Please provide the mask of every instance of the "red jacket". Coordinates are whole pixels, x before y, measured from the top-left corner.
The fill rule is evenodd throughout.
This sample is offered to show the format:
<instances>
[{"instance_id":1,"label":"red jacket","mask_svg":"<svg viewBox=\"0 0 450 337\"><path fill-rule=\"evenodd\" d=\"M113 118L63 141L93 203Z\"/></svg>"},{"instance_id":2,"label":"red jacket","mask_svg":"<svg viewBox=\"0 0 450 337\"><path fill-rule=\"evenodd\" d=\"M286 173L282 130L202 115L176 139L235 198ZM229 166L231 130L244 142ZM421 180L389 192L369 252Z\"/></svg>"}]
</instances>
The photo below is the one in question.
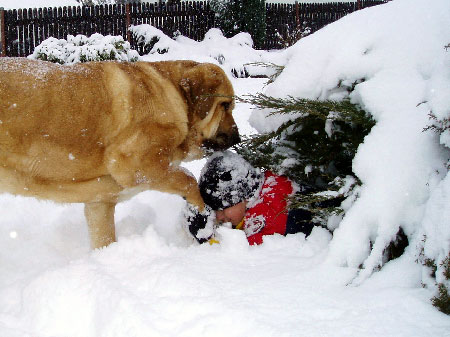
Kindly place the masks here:
<instances>
[{"instance_id":1,"label":"red jacket","mask_svg":"<svg viewBox=\"0 0 450 337\"><path fill-rule=\"evenodd\" d=\"M283 235L286 233L287 211L287 199L293 192L292 182L286 177L276 175L269 171L264 172L264 182L257 200L247 204L251 207L245 213L243 228L247 236L248 241L250 245L259 244L263 243L263 236L278 233Z\"/></svg>"}]
</instances>

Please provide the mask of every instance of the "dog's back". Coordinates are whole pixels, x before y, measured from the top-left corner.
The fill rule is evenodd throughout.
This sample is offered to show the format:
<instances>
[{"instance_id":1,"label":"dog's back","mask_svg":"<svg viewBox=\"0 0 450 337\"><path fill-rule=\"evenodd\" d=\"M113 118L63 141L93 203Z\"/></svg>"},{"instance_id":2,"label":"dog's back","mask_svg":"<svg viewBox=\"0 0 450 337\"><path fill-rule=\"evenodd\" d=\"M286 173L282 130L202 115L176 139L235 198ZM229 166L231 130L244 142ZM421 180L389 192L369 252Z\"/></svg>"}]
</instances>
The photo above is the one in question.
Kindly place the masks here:
<instances>
[{"instance_id":1,"label":"dog's back","mask_svg":"<svg viewBox=\"0 0 450 337\"><path fill-rule=\"evenodd\" d=\"M94 81L92 79L96 69L91 70L86 66L76 66L66 67L49 63L18 59L0 59L0 160L2 164L37 178L55 180L79 179L88 170L95 176L101 167L99 160L91 160L101 155L103 148L102 134L105 124L101 112L105 110L104 104L109 102L101 77Z\"/></svg>"},{"instance_id":2,"label":"dog's back","mask_svg":"<svg viewBox=\"0 0 450 337\"><path fill-rule=\"evenodd\" d=\"M139 65L110 62L97 62L64 66L53 63L16 58L2 58L0 64L0 163L37 179L60 182L84 180L108 174L102 159L105 149L115 136L132 123L138 123L139 119L150 118L156 122L163 117L163 123L170 123L171 119L179 120L181 124L172 127L183 128L187 133L186 116L183 106L174 108L170 106L179 95L172 95L173 99L167 99L170 83L149 67L143 72ZM180 111L180 116L166 115L158 111L152 113L152 107L166 105L169 111ZM151 80L145 82L149 71ZM184 102L174 102L179 105Z\"/></svg>"}]
</instances>

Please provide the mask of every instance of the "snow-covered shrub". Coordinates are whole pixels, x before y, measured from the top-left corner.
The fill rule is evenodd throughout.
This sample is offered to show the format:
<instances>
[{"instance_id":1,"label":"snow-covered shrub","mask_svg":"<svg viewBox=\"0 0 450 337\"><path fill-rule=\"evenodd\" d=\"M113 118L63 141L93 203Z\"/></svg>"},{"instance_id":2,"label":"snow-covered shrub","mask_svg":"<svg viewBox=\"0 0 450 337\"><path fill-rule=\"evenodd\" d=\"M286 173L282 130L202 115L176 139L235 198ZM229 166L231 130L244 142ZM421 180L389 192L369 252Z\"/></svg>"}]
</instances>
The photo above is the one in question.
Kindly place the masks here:
<instances>
[{"instance_id":1,"label":"snow-covered shrub","mask_svg":"<svg viewBox=\"0 0 450 337\"><path fill-rule=\"evenodd\" d=\"M438 285L438 290L439 294L432 298L432 302L434 306L435 306L442 312L448 315L450 315L450 296L448 287L446 286L442 283L441 283L439 284Z\"/></svg>"},{"instance_id":2,"label":"snow-covered shrub","mask_svg":"<svg viewBox=\"0 0 450 337\"><path fill-rule=\"evenodd\" d=\"M439 199L443 199L443 210L438 206L427 214L432 218L425 221L424 232L424 238L421 247L421 252L418 259L426 269L424 273L423 283L427 286L435 288L436 295L432 299L432 303L442 312L450 315L450 261L449 242L439 243L440 237L446 230L450 213L446 204L446 195L450 194L450 174L447 172L447 176L438 186L430 199L429 204L440 203ZM450 149L450 103L448 108L438 109L437 114L433 112L429 113L430 124L423 131L431 131L439 135L440 143L448 149ZM446 163L447 171L450 170L450 158ZM427 276L427 269L431 271Z\"/></svg>"},{"instance_id":3,"label":"snow-covered shrub","mask_svg":"<svg viewBox=\"0 0 450 337\"><path fill-rule=\"evenodd\" d=\"M418 260L425 268L424 286L429 286L431 285L437 289L436 294L431 300L433 305L437 307L442 312L450 316L450 254L442 260L438 265L434 259L426 257L424 253L423 247L418 259ZM426 240L426 236L423 241L424 243Z\"/></svg>"},{"instance_id":4,"label":"snow-covered shrub","mask_svg":"<svg viewBox=\"0 0 450 337\"><path fill-rule=\"evenodd\" d=\"M314 214L313 221L333 231L335 227L335 222L329 223L330 216L337 217L345 210L339 205L346 197L355 196L355 187L360 183L352 171L352 161L360 144L373 127L374 122L370 115L347 99L340 101L329 101L310 100L291 97L285 98L276 98L259 94L246 98L244 101L260 109L271 109L273 114L282 115L290 119L274 131L255 135L246 141L238 145L236 150L255 166L264 168L281 174L286 175L302 187L300 193L296 194L291 201L291 207L306 209Z\"/></svg>"},{"instance_id":5,"label":"snow-covered shrub","mask_svg":"<svg viewBox=\"0 0 450 337\"><path fill-rule=\"evenodd\" d=\"M216 20L220 28L227 37L231 37L240 32L248 32L251 36L257 48L262 48L264 45L266 33L266 19L265 0L210 0L211 8L215 13Z\"/></svg>"},{"instance_id":6,"label":"snow-covered shrub","mask_svg":"<svg viewBox=\"0 0 450 337\"><path fill-rule=\"evenodd\" d=\"M62 64L70 64L82 62L114 60L136 62L139 58L139 54L134 50L130 49L130 44L123 40L122 36L106 36L96 33L89 37L82 35L73 36L68 34L67 40L50 37L37 46L32 54L28 58L42 60Z\"/></svg>"},{"instance_id":7,"label":"snow-covered shrub","mask_svg":"<svg viewBox=\"0 0 450 337\"><path fill-rule=\"evenodd\" d=\"M352 163L352 172L361 182L357 198L343 201L347 210L336 226L330 246L328 262L341 266L353 267L356 272L352 284L360 284L386 263L385 251L403 230L409 244L399 263L407 264L415 261L420 254L436 263L435 279L429 279L429 268L413 282L422 283L443 294L443 287L434 284L450 286L445 277L445 260L450 254L450 177L448 165L450 159L449 132L446 122L450 115L450 54L442 47L448 44L450 13L448 0L437 0L431 6L424 0L397 0L348 15L305 38L286 50L284 55L288 60L283 71L265 90L265 95L277 98L292 97L325 101L349 99L371 114L376 123L358 148ZM285 122L297 116L271 115L272 109L256 109L249 121L259 132L272 132ZM437 132L422 132L430 123L430 111L437 117L432 122ZM343 86L348 87L354 83L350 90L342 90Z\"/></svg>"},{"instance_id":8,"label":"snow-covered shrub","mask_svg":"<svg viewBox=\"0 0 450 337\"><path fill-rule=\"evenodd\" d=\"M251 36L247 33L239 33L230 38L226 38L219 29L215 28L210 29L205 35L203 41L196 41L182 35L178 35L171 38L158 29L148 24L134 26L130 28L139 43L144 45L145 51L149 55L145 58L150 61L182 59L193 59L205 62L213 62L220 65L229 73L237 77L256 76L266 76L272 74L273 70L268 68L252 65L261 62L270 62L279 55L275 52L271 53L264 51L254 50Z\"/></svg>"},{"instance_id":9,"label":"snow-covered shrub","mask_svg":"<svg viewBox=\"0 0 450 337\"><path fill-rule=\"evenodd\" d=\"M429 115L431 122L432 123L425 128L424 127L424 131L428 131L431 130L439 134L440 136L441 143L445 145L446 147L450 148L450 115L446 116L442 116L439 118L432 112L430 112ZM448 166L450 169L450 162Z\"/></svg>"},{"instance_id":10,"label":"snow-covered shrub","mask_svg":"<svg viewBox=\"0 0 450 337\"><path fill-rule=\"evenodd\" d=\"M443 157L443 163L447 171L445 177L440 181L433 181L433 188L426 206L424 218L421 229L419 233L423 235L423 239L417 245L420 249L418 260L424 267L422 282L425 286L435 289L436 296L432 297L432 303L441 311L450 315L450 238L449 229L450 209L448 201L450 194L450 155ZM441 91L450 90L450 83L448 75L435 74L433 81L434 85L441 88L438 93L434 93L434 86L429 101L425 100L418 105L427 104L430 109L428 115L429 119L427 125L423 130L423 132L436 137L436 143L440 144L442 153L450 153L450 99L449 95L442 95ZM450 44L446 44L445 48L448 62L450 63L450 55L448 51Z\"/></svg>"},{"instance_id":11,"label":"snow-covered shrub","mask_svg":"<svg viewBox=\"0 0 450 337\"><path fill-rule=\"evenodd\" d=\"M276 30L276 36L279 44L284 48L290 47L296 43L301 39L311 34L311 28L307 24L307 22L303 22L303 24L293 28L291 28L286 23L284 31L280 31Z\"/></svg>"},{"instance_id":12,"label":"snow-covered shrub","mask_svg":"<svg viewBox=\"0 0 450 337\"><path fill-rule=\"evenodd\" d=\"M172 50L177 48L176 37L173 39L168 36L159 29L155 27L148 24L139 25L130 27L130 30L134 35L136 39L137 43L144 46L147 53L152 54L156 53L160 54L164 54Z\"/></svg>"},{"instance_id":13,"label":"snow-covered shrub","mask_svg":"<svg viewBox=\"0 0 450 337\"><path fill-rule=\"evenodd\" d=\"M432 298L432 304L439 308L439 310L448 315L450 315L450 289L449 285L450 281L450 253L440 264L444 280L444 281L439 283L438 286L439 294Z\"/></svg>"}]
</instances>

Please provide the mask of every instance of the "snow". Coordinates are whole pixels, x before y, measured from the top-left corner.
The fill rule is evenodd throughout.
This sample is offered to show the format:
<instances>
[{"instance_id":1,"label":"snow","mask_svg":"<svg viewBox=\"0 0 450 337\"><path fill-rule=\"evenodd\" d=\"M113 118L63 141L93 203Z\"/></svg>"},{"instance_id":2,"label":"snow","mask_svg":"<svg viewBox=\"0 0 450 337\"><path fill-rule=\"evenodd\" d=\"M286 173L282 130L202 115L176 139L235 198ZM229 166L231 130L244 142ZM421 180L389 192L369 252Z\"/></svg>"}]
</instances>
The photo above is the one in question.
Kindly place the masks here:
<instances>
[{"instance_id":1,"label":"snow","mask_svg":"<svg viewBox=\"0 0 450 337\"><path fill-rule=\"evenodd\" d=\"M428 114L431 110L442 118L449 116L450 53L444 49L450 36L450 7L448 1L435 1L432 6L421 0L413 1L397 0L382 6L366 9L350 15L306 38L287 50L285 69L274 83L266 87L265 94L280 97L292 96L316 99L340 99L349 95L346 86L356 83L355 89L350 95L351 100L362 105L375 119L377 123L358 150L352 169L363 183L359 197L349 210L334 235L330 248L329 259L340 265L355 267L363 264L363 268L354 282L359 283L369 276L382 262L382 254L386 244L394 238L401 225L410 240L420 245L424 237L439 237L439 253L429 247L437 245L425 243L425 252L427 256L443 258L448 253L450 245L450 217L439 218L437 233L434 225L425 225L428 221L424 213L434 202L430 199L434 188L447 174L446 164L450 157L447 140L449 130L440 139L434 132L421 132L424 128L431 124ZM265 118L269 111L255 111L250 118L250 123L260 132L270 131L286 120L286 116ZM442 201L445 209L450 205L445 186L442 181L439 194L447 198ZM365 27L362 29L349 29L349 27ZM369 242L374 244L370 252ZM438 145L441 141L447 148Z\"/></svg>"},{"instance_id":2,"label":"snow","mask_svg":"<svg viewBox=\"0 0 450 337\"><path fill-rule=\"evenodd\" d=\"M143 24L130 28L136 37L138 42L151 45L151 49L149 53L148 59L154 61L162 61L174 58L174 54L179 59L194 59L200 62L210 62L219 64L231 74L232 70L240 77L245 77L244 74L247 73L253 76L262 75L269 75L274 71L269 68L252 65L259 62L276 62L280 53L275 51L270 53L266 51L261 51L253 49L253 42L249 33L242 32L230 38L224 37L220 29L214 28L209 30L205 35L203 41L196 41L184 36L177 36L172 39L166 35L160 30L147 24Z\"/></svg>"},{"instance_id":3,"label":"snow","mask_svg":"<svg viewBox=\"0 0 450 337\"><path fill-rule=\"evenodd\" d=\"M75 0L0 0L0 8L2 7L5 9L33 8L50 7L76 6L80 6L80 3Z\"/></svg>"},{"instance_id":4,"label":"snow","mask_svg":"<svg viewBox=\"0 0 450 337\"><path fill-rule=\"evenodd\" d=\"M120 36L114 36L108 35L106 36L96 33L88 37L80 34L75 36L71 35L67 35L67 40L50 37L37 46L32 54L27 57L31 59L37 59L48 60L53 62L57 62L61 64L73 64L81 62L106 60L105 59L111 60L112 59L120 61L136 61L140 58L138 52L130 49L130 43L126 41Z\"/></svg>"},{"instance_id":5,"label":"snow","mask_svg":"<svg viewBox=\"0 0 450 337\"><path fill-rule=\"evenodd\" d=\"M395 0L387 4L354 13L306 38L285 51L273 53L285 70L272 85L264 86L266 80L255 78L230 78L238 96L260 92L281 97L293 95L309 98L343 98L346 91L335 89L339 82L348 85L364 78L349 98L364 106L378 121L358 150L353 169L363 183L357 200L346 200L344 219L329 219L335 229L333 236L324 228L315 228L307 239L301 234L268 237L262 246L249 246L243 232L223 227L219 231L220 245L196 245L181 226L185 202L178 196L148 191L118 205L116 215L118 243L91 252L82 204L62 204L0 194L0 336L10 337L237 336L316 336L399 337L450 336L450 318L432 306L433 287L423 287L425 269L415 261L422 245L426 255L439 261L448 254L450 243L450 178L444 165L448 159L449 135L421 131L431 123L427 114L431 109L440 119L450 114L450 52L443 49L450 41L450 3L445 0ZM241 134L250 134L275 127L280 121L267 118L247 104L237 103L234 113ZM384 242L395 234L400 224L410 239L410 245L403 256L384 265L380 271L374 272ZM178 46L166 54L145 56L146 60L188 58L219 63L204 43L197 44L194 53L191 44L177 39ZM197 178L206 160L184 164ZM223 53L243 53L241 47L229 42ZM232 61L221 64L231 77ZM369 240L374 240L373 252L369 251ZM213 38L220 39L216 31Z\"/></svg>"}]
</instances>

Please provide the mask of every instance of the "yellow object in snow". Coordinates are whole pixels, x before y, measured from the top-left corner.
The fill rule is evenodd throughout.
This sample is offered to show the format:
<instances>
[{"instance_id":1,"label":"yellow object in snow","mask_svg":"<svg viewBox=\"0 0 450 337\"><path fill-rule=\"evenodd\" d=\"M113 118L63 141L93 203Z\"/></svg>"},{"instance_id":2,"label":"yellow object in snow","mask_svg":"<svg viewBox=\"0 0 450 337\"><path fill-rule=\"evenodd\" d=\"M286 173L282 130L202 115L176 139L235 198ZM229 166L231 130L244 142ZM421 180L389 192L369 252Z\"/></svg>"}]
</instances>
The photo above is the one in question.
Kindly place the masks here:
<instances>
[{"instance_id":1,"label":"yellow object in snow","mask_svg":"<svg viewBox=\"0 0 450 337\"><path fill-rule=\"evenodd\" d=\"M210 238L208 242L209 242L210 245L217 244L221 243L216 239L214 238ZM243 229L244 219L244 217L239 224L235 227L235 229L239 229L239 230Z\"/></svg>"},{"instance_id":2,"label":"yellow object in snow","mask_svg":"<svg viewBox=\"0 0 450 337\"><path fill-rule=\"evenodd\" d=\"M214 238L210 238L212 239L208 239L210 240L208 241L210 245L217 244L221 243L220 242Z\"/></svg>"},{"instance_id":3,"label":"yellow object in snow","mask_svg":"<svg viewBox=\"0 0 450 337\"><path fill-rule=\"evenodd\" d=\"M242 229L243 228L244 220L246 218L243 218L239 224L234 228L237 229Z\"/></svg>"}]
</instances>

